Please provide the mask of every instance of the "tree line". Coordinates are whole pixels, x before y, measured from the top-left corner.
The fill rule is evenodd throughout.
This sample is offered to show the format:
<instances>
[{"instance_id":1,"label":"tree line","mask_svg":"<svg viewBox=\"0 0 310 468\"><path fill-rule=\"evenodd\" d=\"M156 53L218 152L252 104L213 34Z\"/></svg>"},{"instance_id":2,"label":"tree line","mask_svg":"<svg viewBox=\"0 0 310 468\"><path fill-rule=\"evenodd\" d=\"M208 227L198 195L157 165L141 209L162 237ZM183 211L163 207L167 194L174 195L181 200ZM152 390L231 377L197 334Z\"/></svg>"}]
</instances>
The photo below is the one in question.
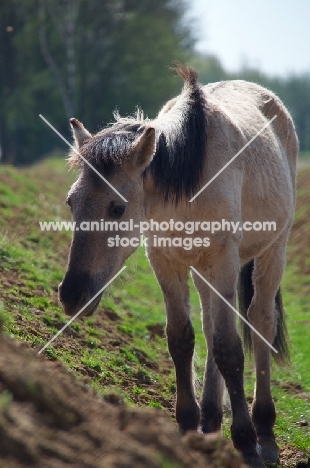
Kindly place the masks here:
<instances>
[{"instance_id":1,"label":"tree line","mask_svg":"<svg viewBox=\"0 0 310 468\"><path fill-rule=\"evenodd\" d=\"M262 85L276 93L281 99L287 107L293 117L299 139L300 151L310 151L310 72L297 75L292 75L285 77L271 77L256 69L245 67L240 70L236 73L230 73L225 71L217 57L211 56L205 57L202 55L196 55L192 61L193 65L200 71L200 81L204 83L223 80L236 79L243 79L257 83Z\"/></svg>"},{"instance_id":2,"label":"tree line","mask_svg":"<svg viewBox=\"0 0 310 468\"><path fill-rule=\"evenodd\" d=\"M276 92L290 109L294 117L302 150L310 150L310 74L283 78L270 78L255 70L243 70L234 75L226 72L216 57L199 55L194 51L195 39L194 26L184 17L188 7L188 0L72 0L2 0L0 7L0 149L3 162L15 164L28 164L57 149L63 148L62 142L39 117L41 113L66 137L70 139L69 118L73 116L84 122L92 133L113 120L113 112L117 107L122 115L132 114L139 105L149 117L154 117L161 106L170 98L179 93L181 83L168 68L174 60L189 62L200 71L200 81L204 83L226 79L243 78L258 82Z\"/></svg>"}]
</instances>

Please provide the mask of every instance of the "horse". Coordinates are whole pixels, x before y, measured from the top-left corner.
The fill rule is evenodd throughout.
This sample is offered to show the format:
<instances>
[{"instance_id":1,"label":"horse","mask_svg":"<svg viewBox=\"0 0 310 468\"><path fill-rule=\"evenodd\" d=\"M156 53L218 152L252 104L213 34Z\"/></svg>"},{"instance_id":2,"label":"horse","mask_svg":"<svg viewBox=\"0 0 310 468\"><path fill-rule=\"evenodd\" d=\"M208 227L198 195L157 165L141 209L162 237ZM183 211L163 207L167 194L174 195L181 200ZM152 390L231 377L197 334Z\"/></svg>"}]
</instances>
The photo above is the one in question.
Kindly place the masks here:
<instances>
[{"instance_id":1,"label":"horse","mask_svg":"<svg viewBox=\"0 0 310 468\"><path fill-rule=\"evenodd\" d=\"M278 353L273 353L280 363L288 359L288 341L280 287L286 259L286 247L294 213L296 168L298 142L292 118L280 99L270 91L256 84L240 80L218 82L201 86L196 70L184 64L177 64L174 70L184 80L181 94L168 101L153 120L146 118L140 110L132 117L114 116L116 121L92 136L76 118L70 120L76 148L69 153L69 166L80 168L79 178L70 189L67 200L77 226L84 221L104 220L138 224L150 221L165 224L165 238L171 241L160 247L153 242L146 245L147 255L163 294L167 318L166 329L168 348L174 363L177 389L175 411L177 423L182 433L192 430L209 433L221 430L223 391L227 386L232 412L231 437L234 445L242 454L247 465L256 468L277 463L279 452L274 433L276 414L270 386L271 345ZM59 287L59 298L66 314L73 316L85 305L82 316L91 315L99 304L101 294L92 300L101 287L114 276L137 247L134 241L134 231L126 232L116 225L113 235L124 241L122 245L108 244L112 232L75 230L70 249L67 271ZM193 381L193 356L195 340L190 314L188 278L190 273L200 297L203 330L206 338L207 356L201 401L197 402ZM250 325L244 323L245 344L251 344L254 356L256 377L253 405L249 411L244 390L244 348L237 328L235 311L238 295L239 309ZM239 229L216 229L206 240L202 222L223 222L238 222ZM176 229L177 223L169 224L174 219L185 224L194 221L197 231L191 236L193 248L184 248L187 233ZM266 220L276 222L276 231L241 228L247 222L254 224Z\"/></svg>"}]
</instances>

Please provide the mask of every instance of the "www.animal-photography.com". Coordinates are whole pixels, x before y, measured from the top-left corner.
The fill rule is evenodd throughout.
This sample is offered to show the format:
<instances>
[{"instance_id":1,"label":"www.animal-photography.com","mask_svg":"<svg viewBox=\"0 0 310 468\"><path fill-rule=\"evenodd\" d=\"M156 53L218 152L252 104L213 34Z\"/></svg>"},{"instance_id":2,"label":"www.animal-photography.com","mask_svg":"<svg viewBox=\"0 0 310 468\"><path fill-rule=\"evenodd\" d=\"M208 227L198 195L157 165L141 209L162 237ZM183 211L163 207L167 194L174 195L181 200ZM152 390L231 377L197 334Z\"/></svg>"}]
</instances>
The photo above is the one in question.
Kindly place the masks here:
<instances>
[{"instance_id":1,"label":"www.animal-photography.com","mask_svg":"<svg viewBox=\"0 0 310 468\"><path fill-rule=\"evenodd\" d=\"M0 467L6 468L165 468L310 467L310 279L310 61L306 51L310 38L308 23L310 4L305 0L267 3L219 0L100 1L96 0L4 0L0 6Z\"/></svg>"}]
</instances>

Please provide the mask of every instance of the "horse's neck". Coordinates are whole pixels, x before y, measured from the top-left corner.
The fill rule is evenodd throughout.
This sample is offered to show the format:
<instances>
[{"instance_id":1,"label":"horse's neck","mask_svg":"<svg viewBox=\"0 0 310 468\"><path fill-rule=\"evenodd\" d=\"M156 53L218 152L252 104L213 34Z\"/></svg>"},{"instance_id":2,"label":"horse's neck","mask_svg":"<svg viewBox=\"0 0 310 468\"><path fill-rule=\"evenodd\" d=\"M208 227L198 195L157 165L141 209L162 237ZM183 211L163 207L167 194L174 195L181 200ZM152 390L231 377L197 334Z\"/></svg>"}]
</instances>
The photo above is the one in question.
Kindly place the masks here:
<instances>
[{"instance_id":1,"label":"horse's neck","mask_svg":"<svg viewBox=\"0 0 310 468\"><path fill-rule=\"evenodd\" d=\"M177 207L173 201L164 202L164 200L162 192L158 190L156 184L150 174L146 179L144 185L144 208L146 219L148 221L152 219L159 222L172 218L175 218L176 214L176 208L179 217L186 214L186 200L180 200Z\"/></svg>"},{"instance_id":2,"label":"horse's neck","mask_svg":"<svg viewBox=\"0 0 310 468\"><path fill-rule=\"evenodd\" d=\"M166 105L160 112L157 117L152 123L155 127L157 139L157 141L162 133L165 137L166 142L168 151L174 147L175 141L179 138L184 138L182 133L183 129L184 119L189 109L190 101L188 93L184 92L180 96L168 102L169 106Z\"/></svg>"}]
</instances>

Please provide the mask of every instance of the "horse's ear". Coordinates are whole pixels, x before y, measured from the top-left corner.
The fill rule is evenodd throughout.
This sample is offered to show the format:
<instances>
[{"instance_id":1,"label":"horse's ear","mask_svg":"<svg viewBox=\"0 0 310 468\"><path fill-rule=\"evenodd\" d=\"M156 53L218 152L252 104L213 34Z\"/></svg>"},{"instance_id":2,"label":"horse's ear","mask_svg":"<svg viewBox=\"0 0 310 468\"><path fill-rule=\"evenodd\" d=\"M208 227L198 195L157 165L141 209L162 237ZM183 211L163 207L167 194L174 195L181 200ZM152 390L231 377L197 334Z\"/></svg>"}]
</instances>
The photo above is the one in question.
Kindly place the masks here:
<instances>
[{"instance_id":1,"label":"horse's ear","mask_svg":"<svg viewBox=\"0 0 310 468\"><path fill-rule=\"evenodd\" d=\"M74 118L70 118L70 124L72 129L74 138L78 147L81 147L85 141L93 136L85 129L82 123L78 120Z\"/></svg>"},{"instance_id":2,"label":"horse's ear","mask_svg":"<svg viewBox=\"0 0 310 468\"><path fill-rule=\"evenodd\" d=\"M142 169L146 167L151 161L154 155L156 149L155 130L153 127L147 127L139 138L133 143L132 150L132 160L134 167L138 169Z\"/></svg>"}]
</instances>

